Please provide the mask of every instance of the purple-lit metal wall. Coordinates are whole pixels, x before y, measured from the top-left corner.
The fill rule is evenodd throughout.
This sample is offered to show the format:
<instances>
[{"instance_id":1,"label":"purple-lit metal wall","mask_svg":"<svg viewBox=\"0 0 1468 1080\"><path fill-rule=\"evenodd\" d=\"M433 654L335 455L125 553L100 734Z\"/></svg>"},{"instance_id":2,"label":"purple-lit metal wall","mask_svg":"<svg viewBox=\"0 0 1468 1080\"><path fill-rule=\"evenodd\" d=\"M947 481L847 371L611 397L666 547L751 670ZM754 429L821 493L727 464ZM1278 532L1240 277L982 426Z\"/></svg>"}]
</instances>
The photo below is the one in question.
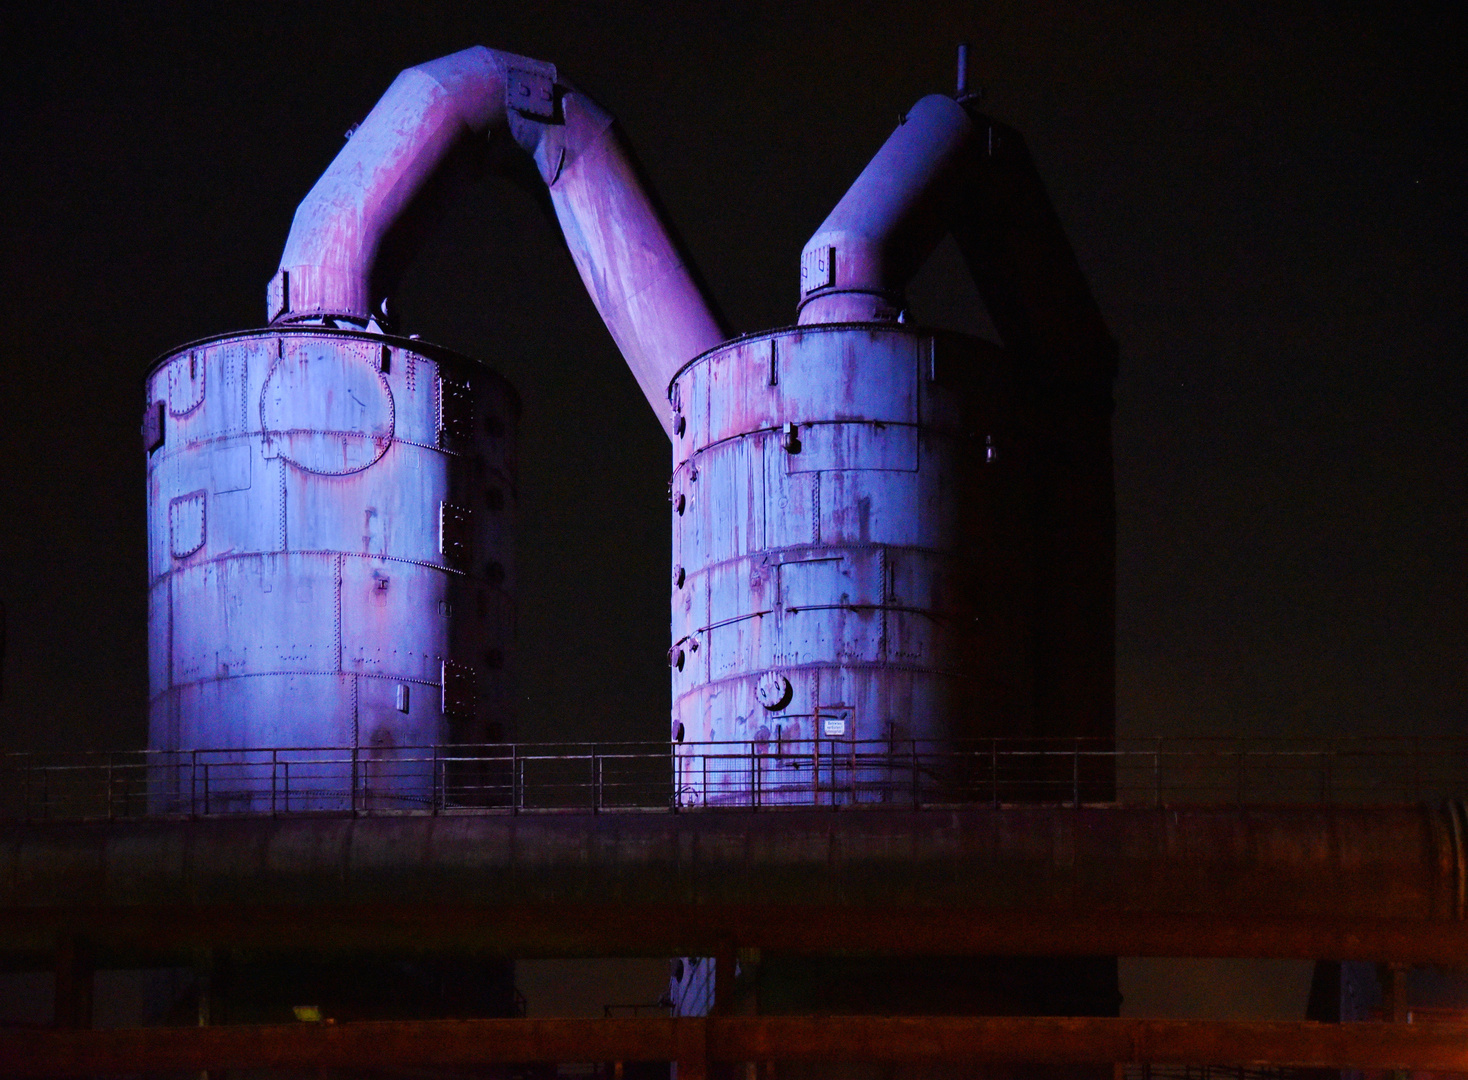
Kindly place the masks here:
<instances>
[{"instance_id":1,"label":"purple-lit metal wall","mask_svg":"<svg viewBox=\"0 0 1468 1080\"><path fill-rule=\"evenodd\" d=\"M871 324L814 326L745 337L701 356L679 373L670 390L674 419L672 720L681 802L719 801L759 786L762 801L798 802L861 799L861 779L840 764L854 741L878 740L905 757L913 739L943 742L967 736L1027 732L1022 637L1026 552L1016 530L1017 424L997 347L958 335ZM761 753L748 768L728 768L713 742L752 739ZM814 739L833 768L819 777L778 760L781 749L810 754Z\"/></svg>"},{"instance_id":2,"label":"purple-lit metal wall","mask_svg":"<svg viewBox=\"0 0 1468 1080\"><path fill-rule=\"evenodd\" d=\"M504 738L511 706L504 671L513 631L511 539L518 404L510 385L482 365L414 340L343 330L297 327L219 337L185 347L157 363L147 378L150 747L158 749L340 746L355 748L332 764L301 765L293 786L314 791L301 808L414 805L430 794L435 771L431 760L397 761L394 747ZM271 769L250 770L243 752L233 765L212 763L218 782L257 809L269 809ZM158 808L188 808L202 793L180 786L181 770L153 778Z\"/></svg>"}]
</instances>

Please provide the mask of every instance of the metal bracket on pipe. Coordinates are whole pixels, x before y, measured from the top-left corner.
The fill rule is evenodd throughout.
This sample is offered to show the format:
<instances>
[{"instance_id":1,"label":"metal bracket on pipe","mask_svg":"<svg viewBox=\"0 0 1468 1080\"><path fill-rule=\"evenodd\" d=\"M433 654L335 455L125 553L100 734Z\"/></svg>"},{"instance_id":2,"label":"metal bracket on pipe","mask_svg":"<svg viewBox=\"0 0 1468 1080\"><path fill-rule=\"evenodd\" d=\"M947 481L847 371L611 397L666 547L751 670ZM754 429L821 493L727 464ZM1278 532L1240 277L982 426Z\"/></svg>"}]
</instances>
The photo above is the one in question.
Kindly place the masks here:
<instances>
[{"instance_id":1,"label":"metal bracket on pipe","mask_svg":"<svg viewBox=\"0 0 1468 1080\"><path fill-rule=\"evenodd\" d=\"M507 67L505 86L507 108L528 117L544 121L553 121L556 117L556 102L555 85L557 74L554 65L549 64L525 63L526 59L517 57L515 66Z\"/></svg>"}]
</instances>

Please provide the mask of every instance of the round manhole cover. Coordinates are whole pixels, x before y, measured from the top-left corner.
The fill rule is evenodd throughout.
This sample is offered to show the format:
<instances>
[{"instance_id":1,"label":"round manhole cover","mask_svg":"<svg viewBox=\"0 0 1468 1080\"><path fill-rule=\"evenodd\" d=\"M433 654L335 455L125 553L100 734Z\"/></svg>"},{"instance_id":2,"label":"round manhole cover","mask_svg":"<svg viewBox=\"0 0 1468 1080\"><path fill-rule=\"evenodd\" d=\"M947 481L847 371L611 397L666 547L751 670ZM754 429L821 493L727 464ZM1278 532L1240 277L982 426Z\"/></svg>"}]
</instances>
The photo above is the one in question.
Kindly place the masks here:
<instances>
[{"instance_id":1,"label":"round manhole cover","mask_svg":"<svg viewBox=\"0 0 1468 1080\"><path fill-rule=\"evenodd\" d=\"M386 453L394 432L394 401L388 385L369 360L366 349L330 339L288 340L284 353L272 366L261 395L261 421L264 435L280 456L307 472L328 475L344 475L367 469Z\"/></svg>"},{"instance_id":2,"label":"round manhole cover","mask_svg":"<svg viewBox=\"0 0 1468 1080\"><path fill-rule=\"evenodd\" d=\"M761 676L756 687L756 697L761 705L770 710L778 710L788 705L793 695L793 689L788 679L778 672L770 671Z\"/></svg>"}]
</instances>

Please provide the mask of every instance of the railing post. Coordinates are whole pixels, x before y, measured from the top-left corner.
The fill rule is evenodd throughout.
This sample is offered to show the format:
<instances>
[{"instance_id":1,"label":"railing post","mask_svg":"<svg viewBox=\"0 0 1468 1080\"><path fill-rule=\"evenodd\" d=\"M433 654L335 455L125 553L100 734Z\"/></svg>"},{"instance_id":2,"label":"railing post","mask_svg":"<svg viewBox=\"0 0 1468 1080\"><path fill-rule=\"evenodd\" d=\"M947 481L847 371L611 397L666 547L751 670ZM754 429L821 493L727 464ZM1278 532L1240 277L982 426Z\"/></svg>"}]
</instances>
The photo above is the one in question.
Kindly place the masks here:
<instances>
[{"instance_id":1,"label":"railing post","mask_svg":"<svg viewBox=\"0 0 1468 1080\"><path fill-rule=\"evenodd\" d=\"M887 727L888 733L886 761L886 780L883 786L882 802L895 802L895 756L896 750L893 726L889 721Z\"/></svg>"},{"instance_id":2,"label":"railing post","mask_svg":"<svg viewBox=\"0 0 1468 1080\"><path fill-rule=\"evenodd\" d=\"M755 742L750 739L749 744L750 774L750 806L752 810L757 810L759 805L758 789L759 785L759 778L756 754Z\"/></svg>"},{"instance_id":3,"label":"railing post","mask_svg":"<svg viewBox=\"0 0 1468 1080\"><path fill-rule=\"evenodd\" d=\"M1000 808L1001 803L999 790L997 738L991 738L991 798L992 808L996 810Z\"/></svg>"},{"instance_id":4,"label":"railing post","mask_svg":"<svg viewBox=\"0 0 1468 1080\"><path fill-rule=\"evenodd\" d=\"M831 772L831 783L829 787L830 805L833 810L838 809L838 792L839 776L838 772L839 760L839 746L833 737L828 754Z\"/></svg>"},{"instance_id":5,"label":"railing post","mask_svg":"<svg viewBox=\"0 0 1468 1080\"><path fill-rule=\"evenodd\" d=\"M1074 743L1073 756L1073 774L1072 778L1073 796L1073 809L1079 809L1080 805L1079 776L1079 767L1081 743L1078 737Z\"/></svg>"},{"instance_id":6,"label":"railing post","mask_svg":"<svg viewBox=\"0 0 1468 1080\"><path fill-rule=\"evenodd\" d=\"M1244 769L1245 751L1241 744L1237 744L1236 755L1236 805L1240 807L1244 806Z\"/></svg>"},{"instance_id":7,"label":"railing post","mask_svg":"<svg viewBox=\"0 0 1468 1080\"><path fill-rule=\"evenodd\" d=\"M203 779L204 795L204 813L207 817L210 812L210 791L209 768L209 763L206 761L204 765Z\"/></svg>"},{"instance_id":8,"label":"railing post","mask_svg":"<svg viewBox=\"0 0 1468 1080\"><path fill-rule=\"evenodd\" d=\"M290 761L282 762L284 812L289 813L290 788L289 773Z\"/></svg>"},{"instance_id":9,"label":"railing post","mask_svg":"<svg viewBox=\"0 0 1468 1080\"><path fill-rule=\"evenodd\" d=\"M197 793L197 750L193 750L191 754L190 803L189 811L191 817L196 816L198 804Z\"/></svg>"},{"instance_id":10,"label":"railing post","mask_svg":"<svg viewBox=\"0 0 1468 1080\"><path fill-rule=\"evenodd\" d=\"M431 763L430 806L431 815L436 817L439 813L441 806L446 800L446 778L440 778L439 744L435 742L431 749Z\"/></svg>"},{"instance_id":11,"label":"railing post","mask_svg":"<svg viewBox=\"0 0 1468 1080\"><path fill-rule=\"evenodd\" d=\"M513 742L510 747L510 762L511 766L510 787L510 807L512 816L518 814L520 794L518 744Z\"/></svg>"},{"instance_id":12,"label":"railing post","mask_svg":"<svg viewBox=\"0 0 1468 1080\"><path fill-rule=\"evenodd\" d=\"M109 821L113 819L113 754L108 751L107 758L106 789L105 799L106 803L106 816Z\"/></svg>"},{"instance_id":13,"label":"railing post","mask_svg":"<svg viewBox=\"0 0 1468 1080\"><path fill-rule=\"evenodd\" d=\"M278 748L272 748L271 753L271 797L270 806L272 818L277 812L277 784L278 762Z\"/></svg>"},{"instance_id":14,"label":"railing post","mask_svg":"<svg viewBox=\"0 0 1468 1080\"><path fill-rule=\"evenodd\" d=\"M1154 805L1159 808L1162 806L1162 774L1160 764L1162 745L1162 739L1159 735L1156 739L1154 749L1154 784L1155 788L1154 799Z\"/></svg>"},{"instance_id":15,"label":"railing post","mask_svg":"<svg viewBox=\"0 0 1468 1080\"><path fill-rule=\"evenodd\" d=\"M602 806L602 784L601 761L598 751L597 745L593 743L591 750L593 814L600 813Z\"/></svg>"},{"instance_id":16,"label":"railing post","mask_svg":"<svg viewBox=\"0 0 1468 1080\"><path fill-rule=\"evenodd\" d=\"M919 761L917 750L917 741L914 737L910 742L911 756L911 762L912 802L914 809L919 808L921 801L920 784Z\"/></svg>"},{"instance_id":17,"label":"railing post","mask_svg":"<svg viewBox=\"0 0 1468 1080\"><path fill-rule=\"evenodd\" d=\"M359 752L358 737L354 736L354 740L351 749L351 764L349 780L350 788L349 805L351 812L354 817L358 814L359 808L358 798L359 776Z\"/></svg>"}]
</instances>

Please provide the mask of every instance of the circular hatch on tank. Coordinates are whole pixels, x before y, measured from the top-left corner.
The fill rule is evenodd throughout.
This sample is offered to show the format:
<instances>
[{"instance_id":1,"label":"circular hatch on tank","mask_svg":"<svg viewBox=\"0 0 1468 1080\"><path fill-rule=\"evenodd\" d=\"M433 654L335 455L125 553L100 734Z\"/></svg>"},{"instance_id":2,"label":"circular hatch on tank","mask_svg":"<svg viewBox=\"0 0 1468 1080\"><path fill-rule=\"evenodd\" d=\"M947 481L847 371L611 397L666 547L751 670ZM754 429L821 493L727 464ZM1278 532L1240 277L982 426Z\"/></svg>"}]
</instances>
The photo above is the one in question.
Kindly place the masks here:
<instances>
[{"instance_id":1,"label":"circular hatch on tank","mask_svg":"<svg viewBox=\"0 0 1468 1080\"><path fill-rule=\"evenodd\" d=\"M759 678L756 688L756 697L760 704L768 710L775 711L782 709L789 704L793 695L793 686L783 674L773 671L767 671Z\"/></svg>"},{"instance_id":2,"label":"circular hatch on tank","mask_svg":"<svg viewBox=\"0 0 1468 1080\"><path fill-rule=\"evenodd\" d=\"M260 410L263 435L287 461L308 472L326 475L344 475L364 470L380 459L390 445L394 430L394 402L389 386L372 364L377 350L351 343L306 337L295 339L285 337L281 354L272 365L262 390Z\"/></svg>"}]
</instances>

